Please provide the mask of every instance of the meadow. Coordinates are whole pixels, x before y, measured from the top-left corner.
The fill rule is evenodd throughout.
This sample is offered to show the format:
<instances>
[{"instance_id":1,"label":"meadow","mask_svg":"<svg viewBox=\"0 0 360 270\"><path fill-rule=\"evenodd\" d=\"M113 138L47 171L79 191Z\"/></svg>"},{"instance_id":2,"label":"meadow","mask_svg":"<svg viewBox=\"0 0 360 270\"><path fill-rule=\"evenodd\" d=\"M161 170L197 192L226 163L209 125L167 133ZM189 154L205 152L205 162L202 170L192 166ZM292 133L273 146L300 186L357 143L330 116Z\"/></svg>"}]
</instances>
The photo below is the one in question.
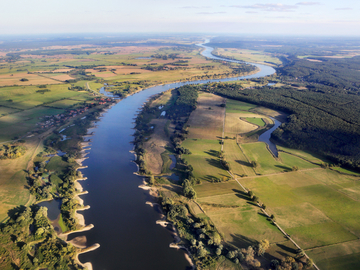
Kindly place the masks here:
<instances>
[{"instance_id":1,"label":"meadow","mask_svg":"<svg viewBox=\"0 0 360 270\"><path fill-rule=\"evenodd\" d=\"M260 51L248 50L248 49L226 48L217 48L215 52L218 55L224 56L230 58L243 61L259 63L266 64L270 64L275 66L281 64L281 62L278 58L271 55L271 54Z\"/></svg>"},{"instance_id":2,"label":"meadow","mask_svg":"<svg viewBox=\"0 0 360 270\"><path fill-rule=\"evenodd\" d=\"M224 140L224 155L231 168L231 172L237 181L231 179L216 183L207 180L214 176L220 178L224 176L230 176L221 165L217 154L221 147L218 140L205 140L200 137L196 138L192 135L192 130L196 131L197 127L194 120L189 131L189 138L182 145L190 150L193 154L183 156L194 168L193 174L202 180L200 185L195 186L199 202L208 216L223 235L226 241L238 247L244 247L264 239L268 239L272 246L265 257L269 259L295 255L296 247L274 226L262 214L258 206L251 201L238 182L257 196L260 202L266 205L266 210L270 215L274 215L276 221L315 262L322 269L357 269L359 265L360 245L359 241L360 231L360 214L358 210L360 206L360 180L356 173L342 168L325 169L321 165L328 161L312 153L283 147L279 147L279 156L275 157L270 153L265 143L257 142L238 144L238 140L231 138L240 129L228 128L235 121L225 121L225 133L229 138ZM230 100L226 100L226 118L230 115L232 120L237 119L232 115L246 112L253 113L266 110L251 104ZM253 167L250 161L255 161L257 166ZM266 118L265 114L256 119ZM246 130L247 122L243 122ZM197 114L196 109L192 115Z\"/></svg>"}]
</instances>

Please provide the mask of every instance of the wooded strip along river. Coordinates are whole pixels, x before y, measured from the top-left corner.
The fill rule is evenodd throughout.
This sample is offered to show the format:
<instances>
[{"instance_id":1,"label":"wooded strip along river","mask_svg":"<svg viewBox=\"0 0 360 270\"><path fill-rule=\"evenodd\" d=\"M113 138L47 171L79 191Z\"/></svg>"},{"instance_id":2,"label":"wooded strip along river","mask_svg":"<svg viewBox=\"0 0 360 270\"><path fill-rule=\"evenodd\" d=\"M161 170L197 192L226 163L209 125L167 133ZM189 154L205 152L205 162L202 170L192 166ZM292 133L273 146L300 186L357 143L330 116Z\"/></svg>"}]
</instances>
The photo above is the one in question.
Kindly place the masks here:
<instances>
[{"instance_id":1,"label":"wooded strip along river","mask_svg":"<svg viewBox=\"0 0 360 270\"><path fill-rule=\"evenodd\" d=\"M82 235L86 236L88 246L98 242L101 247L93 251L80 255L79 259L83 262L92 262L94 270L126 270L130 269L183 270L190 266L185 257L183 251L169 248L169 244L173 242L173 235L166 229L154 223L159 219L159 213L146 204L148 192L137 187L142 184L142 178L134 174L137 170L136 164L132 162L134 155L130 152L133 148L132 144L134 129L134 122L137 112L148 98L155 94L187 84L196 84L209 82L230 81L239 79L256 78L273 74L275 70L269 66L254 64L262 70L254 75L224 79L204 80L170 84L152 87L128 97L122 100L108 110L97 124L94 134L91 138L91 149L83 165L89 167L81 171L88 179L80 183L89 193L81 196L85 205L91 205L90 209L83 212L86 224L94 224L94 228L89 231L70 235L69 239ZM219 59L226 61L232 61L211 55L212 48L199 44L204 50L202 54L208 58Z\"/></svg>"}]
</instances>

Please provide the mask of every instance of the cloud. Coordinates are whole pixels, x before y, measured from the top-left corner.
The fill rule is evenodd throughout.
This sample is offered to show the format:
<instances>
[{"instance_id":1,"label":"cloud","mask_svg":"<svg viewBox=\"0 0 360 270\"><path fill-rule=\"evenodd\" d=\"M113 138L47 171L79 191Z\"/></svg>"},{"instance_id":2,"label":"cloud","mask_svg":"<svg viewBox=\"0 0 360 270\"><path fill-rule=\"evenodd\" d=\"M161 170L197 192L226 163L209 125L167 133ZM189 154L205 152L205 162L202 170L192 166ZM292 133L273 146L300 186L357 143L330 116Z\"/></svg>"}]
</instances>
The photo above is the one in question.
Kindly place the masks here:
<instances>
[{"instance_id":1,"label":"cloud","mask_svg":"<svg viewBox=\"0 0 360 270\"><path fill-rule=\"evenodd\" d=\"M343 7L345 8L337 8L334 10L352 10L354 9L347 7Z\"/></svg>"},{"instance_id":2,"label":"cloud","mask_svg":"<svg viewBox=\"0 0 360 270\"><path fill-rule=\"evenodd\" d=\"M289 5L283 4L277 3L279 4L256 4L248 6L233 5L229 7L241 8L248 9L255 9L263 11L276 12L292 12L299 7L296 5Z\"/></svg>"},{"instance_id":3,"label":"cloud","mask_svg":"<svg viewBox=\"0 0 360 270\"><path fill-rule=\"evenodd\" d=\"M253 11L246 11L245 13L257 14L259 12Z\"/></svg>"},{"instance_id":4,"label":"cloud","mask_svg":"<svg viewBox=\"0 0 360 270\"><path fill-rule=\"evenodd\" d=\"M197 9L208 8L212 8L209 6L184 6L180 8L191 9Z\"/></svg>"},{"instance_id":5,"label":"cloud","mask_svg":"<svg viewBox=\"0 0 360 270\"><path fill-rule=\"evenodd\" d=\"M321 5L321 3L319 2L300 2L295 5L303 5L308 6L317 5Z\"/></svg>"},{"instance_id":6,"label":"cloud","mask_svg":"<svg viewBox=\"0 0 360 270\"><path fill-rule=\"evenodd\" d=\"M207 15L212 14L223 14L228 12L199 12L195 14L203 14Z\"/></svg>"}]
</instances>

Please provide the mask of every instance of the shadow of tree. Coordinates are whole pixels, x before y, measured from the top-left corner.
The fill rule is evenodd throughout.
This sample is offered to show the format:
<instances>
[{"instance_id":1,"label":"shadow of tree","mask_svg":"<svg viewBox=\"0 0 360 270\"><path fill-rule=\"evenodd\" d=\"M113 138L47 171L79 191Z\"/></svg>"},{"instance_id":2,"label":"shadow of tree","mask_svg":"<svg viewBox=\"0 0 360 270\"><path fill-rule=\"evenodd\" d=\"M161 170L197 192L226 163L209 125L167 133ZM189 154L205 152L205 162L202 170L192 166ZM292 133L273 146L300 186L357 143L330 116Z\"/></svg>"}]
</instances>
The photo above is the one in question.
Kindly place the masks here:
<instances>
[{"instance_id":1,"label":"shadow of tree","mask_svg":"<svg viewBox=\"0 0 360 270\"><path fill-rule=\"evenodd\" d=\"M223 168L220 163L219 160L215 159L206 159L206 160L209 164L210 165L220 169L224 169Z\"/></svg>"},{"instance_id":2,"label":"shadow of tree","mask_svg":"<svg viewBox=\"0 0 360 270\"><path fill-rule=\"evenodd\" d=\"M247 248L247 247L252 245L252 246L257 244L257 241L248 237L244 236L245 235L235 234L231 234L232 240L233 241L228 241L232 244L238 247L239 248Z\"/></svg>"},{"instance_id":3,"label":"shadow of tree","mask_svg":"<svg viewBox=\"0 0 360 270\"><path fill-rule=\"evenodd\" d=\"M232 189L236 194L236 196L240 198L248 201L250 199L248 195L243 191L236 189Z\"/></svg>"},{"instance_id":4,"label":"shadow of tree","mask_svg":"<svg viewBox=\"0 0 360 270\"><path fill-rule=\"evenodd\" d=\"M262 212L258 212L259 215L264 217L267 218L269 217Z\"/></svg>"},{"instance_id":5,"label":"shadow of tree","mask_svg":"<svg viewBox=\"0 0 360 270\"><path fill-rule=\"evenodd\" d=\"M287 252L291 253L296 254L296 249L280 244L276 244L278 247Z\"/></svg>"},{"instance_id":6,"label":"shadow of tree","mask_svg":"<svg viewBox=\"0 0 360 270\"><path fill-rule=\"evenodd\" d=\"M280 165L276 165L274 166L285 170L286 171L292 171L292 168L285 166Z\"/></svg>"},{"instance_id":7,"label":"shadow of tree","mask_svg":"<svg viewBox=\"0 0 360 270\"><path fill-rule=\"evenodd\" d=\"M218 157L219 156L219 152L215 150L208 150L210 151L205 151L203 152L211 156Z\"/></svg>"},{"instance_id":8,"label":"shadow of tree","mask_svg":"<svg viewBox=\"0 0 360 270\"><path fill-rule=\"evenodd\" d=\"M235 160L235 162L239 163L241 165L249 167L252 167L251 163L245 161L239 160Z\"/></svg>"}]
</instances>

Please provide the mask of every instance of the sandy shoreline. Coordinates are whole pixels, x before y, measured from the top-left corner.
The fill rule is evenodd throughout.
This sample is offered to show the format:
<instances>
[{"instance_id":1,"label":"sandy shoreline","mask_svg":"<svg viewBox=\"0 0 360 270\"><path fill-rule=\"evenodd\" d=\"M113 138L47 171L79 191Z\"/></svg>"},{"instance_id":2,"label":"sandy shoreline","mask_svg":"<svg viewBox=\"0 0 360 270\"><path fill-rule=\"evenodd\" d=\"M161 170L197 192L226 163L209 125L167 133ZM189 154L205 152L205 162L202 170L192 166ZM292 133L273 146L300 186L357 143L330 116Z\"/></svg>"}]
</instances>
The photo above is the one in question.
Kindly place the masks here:
<instances>
[{"instance_id":1,"label":"sandy shoreline","mask_svg":"<svg viewBox=\"0 0 360 270\"><path fill-rule=\"evenodd\" d=\"M170 248L182 249L185 251L184 254L185 258L193 269L195 269L195 266L191 258L191 254L189 250L184 246L178 244L181 240L181 239L177 230L175 226L170 222L166 220L166 217L163 212L160 205L156 202L156 199L158 195L158 189L154 187L149 186L146 182L147 181L143 180L143 184L139 185L138 187L144 190L149 191L149 194L152 199L152 201L146 201L146 204L154 208L154 207L158 207L161 213L160 219L156 221L156 224L158 224L163 227L166 228L170 225L172 228L172 234L174 238L174 242L169 245Z\"/></svg>"}]
</instances>

